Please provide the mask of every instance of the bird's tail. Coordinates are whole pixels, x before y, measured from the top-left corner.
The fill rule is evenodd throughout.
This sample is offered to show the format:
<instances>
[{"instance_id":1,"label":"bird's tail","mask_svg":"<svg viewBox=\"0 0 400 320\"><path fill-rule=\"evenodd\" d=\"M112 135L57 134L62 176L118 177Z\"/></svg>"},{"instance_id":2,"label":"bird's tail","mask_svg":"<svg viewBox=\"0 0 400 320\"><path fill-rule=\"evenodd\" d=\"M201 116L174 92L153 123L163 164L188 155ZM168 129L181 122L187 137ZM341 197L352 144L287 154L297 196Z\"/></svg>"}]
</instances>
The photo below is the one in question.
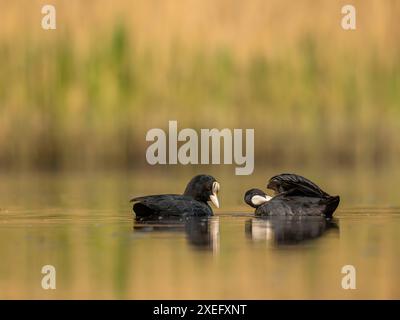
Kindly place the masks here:
<instances>
[{"instance_id":1,"label":"bird's tail","mask_svg":"<svg viewBox=\"0 0 400 320\"><path fill-rule=\"evenodd\" d=\"M326 204L325 216L330 219L332 218L334 212L338 206L340 201L340 197L338 196L332 196L327 199Z\"/></svg>"}]
</instances>

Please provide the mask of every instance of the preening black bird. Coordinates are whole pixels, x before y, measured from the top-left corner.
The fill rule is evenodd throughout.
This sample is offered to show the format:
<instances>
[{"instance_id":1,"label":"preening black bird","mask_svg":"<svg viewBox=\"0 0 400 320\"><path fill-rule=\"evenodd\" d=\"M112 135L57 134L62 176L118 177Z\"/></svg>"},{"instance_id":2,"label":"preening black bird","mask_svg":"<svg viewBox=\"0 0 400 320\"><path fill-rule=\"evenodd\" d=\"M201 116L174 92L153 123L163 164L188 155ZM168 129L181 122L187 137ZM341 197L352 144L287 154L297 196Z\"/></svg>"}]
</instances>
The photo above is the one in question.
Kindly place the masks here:
<instances>
[{"instance_id":1,"label":"preening black bird","mask_svg":"<svg viewBox=\"0 0 400 320\"><path fill-rule=\"evenodd\" d=\"M301 176L294 174L281 174L271 178L266 187L273 190L277 193L272 197L268 195L260 189L251 189L246 192L244 199L246 203L256 209L254 214L262 216L324 216L327 218L331 218L338 205L340 200L340 196L331 196L311 181Z\"/></svg>"},{"instance_id":2,"label":"preening black bird","mask_svg":"<svg viewBox=\"0 0 400 320\"><path fill-rule=\"evenodd\" d=\"M197 175L191 179L182 195L175 194L153 195L132 198L130 202L134 202L133 209L136 215L136 220L152 220L166 218L193 217L212 216L213 212L208 203L210 200L218 209L219 203L217 195L219 191L220 187L219 183L211 175Z\"/></svg>"}]
</instances>

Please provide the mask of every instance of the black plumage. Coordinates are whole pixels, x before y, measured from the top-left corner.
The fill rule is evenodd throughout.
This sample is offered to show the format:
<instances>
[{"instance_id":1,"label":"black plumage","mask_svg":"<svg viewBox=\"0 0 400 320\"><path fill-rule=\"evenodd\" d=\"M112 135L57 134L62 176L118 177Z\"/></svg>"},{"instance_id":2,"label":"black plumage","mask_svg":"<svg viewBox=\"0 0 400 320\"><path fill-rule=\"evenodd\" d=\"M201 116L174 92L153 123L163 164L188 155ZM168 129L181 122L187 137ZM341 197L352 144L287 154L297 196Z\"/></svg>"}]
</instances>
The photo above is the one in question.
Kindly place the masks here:
<instances>
[{"instance_id":1,"label":"black plumage","mask_svg":"<svg viewBox=\"0 0 400 320\"><path fill-rule=\"evenodd\" d=\"M181 195L175 194L153 195L138 197L134 198L130 201L134 202L133 209L136 215L136 219L142 220L145 219L149 220L167 218L171 218L193 216L210 216L214 214L207 202L211 201L218 207L219 205L217 195L219 188L219 184L212 176L206 175L197 175L188 184L183 194Z\"/></svg>"},{"instance_id":2,"label":"black plumage","mask_svg":"<svg viewBox=\"0 0 400 320\"><path fill-rule=\"evenodd\" d=\"M252 189L247 191L244 198L245 202L256 209L254 214L262 216L323 216L331 218L338 205L340 200L339 196L331 196L311 181L301 176L294 174L282 174L272 177L268 182L267 187L273 190L277 193L274 197L269 197L264 191L257 189Z\"/></svg>"},{"instance_id":3,"label":"black plumage","mask_svg":"<svg viewBox=\"0 0 400 320\"><path fill-rule=\"evenodd\" d=\"M296 174L289 174L285 173L271 177L267 185L267 188L273 190L278 193L286 192L290 191L292 195L296 194L301 196L320 197L329 197L329 195L325 192L318 186L314 183L306 178Z\"/></svg>"}]
</instances>

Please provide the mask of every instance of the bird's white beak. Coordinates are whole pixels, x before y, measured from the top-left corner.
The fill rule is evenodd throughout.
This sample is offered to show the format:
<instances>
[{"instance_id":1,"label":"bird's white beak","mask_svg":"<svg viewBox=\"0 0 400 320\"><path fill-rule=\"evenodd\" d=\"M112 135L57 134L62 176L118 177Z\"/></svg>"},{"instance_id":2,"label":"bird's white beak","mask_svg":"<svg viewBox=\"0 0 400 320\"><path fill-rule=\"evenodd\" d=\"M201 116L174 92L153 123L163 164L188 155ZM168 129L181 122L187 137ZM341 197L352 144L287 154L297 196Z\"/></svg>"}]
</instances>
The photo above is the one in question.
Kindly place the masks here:
<instances>
[{"instance_id":1,"label":"bird's white beak","mask_svg":"<svg viewBox=\"0 0 400 320\"><path fill-rule=\"evenodd\" d=\"M251 198L251 203L252 201L253 205L257 206L261 205L266 202L270 200L272 198L268 196L266 196L256 195Z\"/></svg>"},{"instance_id":2,"label":"bird's white beak","mask_svg":"<svg viewBox=\"0 0 400 320\"><path fill-rule=\"evenodd\" d=\"M213 194L211 196L210 194L210 199L213 204L214 204L216 208L219 208L219 201L217 195Z\"/></svg>"},{"instance_id":3,"label":"bird's white beak","mask_svg":"<svg viewBox=\"0 0 400 320\"><path fill-rule=\"evenodd\" d=\"M214 182L212 188L212 195L210 195L210 200L214 205L217 208L219 208L219 201L217 195L217 194L219 190L220 186L218 182Z\"/></svg>"}]
</instances>

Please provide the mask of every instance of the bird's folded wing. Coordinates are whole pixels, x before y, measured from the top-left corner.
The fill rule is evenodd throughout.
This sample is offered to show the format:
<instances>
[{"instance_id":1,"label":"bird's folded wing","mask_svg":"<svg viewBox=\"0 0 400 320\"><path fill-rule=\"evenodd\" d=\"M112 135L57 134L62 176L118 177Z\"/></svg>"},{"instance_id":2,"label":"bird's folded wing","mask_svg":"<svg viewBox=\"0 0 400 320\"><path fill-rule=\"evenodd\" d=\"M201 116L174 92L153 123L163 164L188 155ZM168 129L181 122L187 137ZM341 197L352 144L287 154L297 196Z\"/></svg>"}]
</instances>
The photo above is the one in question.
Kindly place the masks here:
<instances>
[{"instance_id":1,"label":"bird's folded wing","mask_svg":"<svg viewBox=\"0 0 400 320\"><path fill-rule=\"evenodd\" d=\"M134 202L138 202L155 211L156 212L161 212L166 214L170 214L186 212L191 212L194 208L194 207L199 205L198 201L195 201L185 196L179 195L174 195L155 195L139 197L134 198L130 201Z\"/></svg>"},{"instance_id":2,"label":"bird's folded wing","mask_svg":"<svg viewBox=\"0 0 400 320\"><path fill-rule=\"evenodd\" d=\"M267 187L279 193L286 192L290 192L291 195L306 196L326 197L330 195L325 192L313 182L301 176L294 174L281 174L271 178L268 183Z\"/></svg>"}]
</instances>

